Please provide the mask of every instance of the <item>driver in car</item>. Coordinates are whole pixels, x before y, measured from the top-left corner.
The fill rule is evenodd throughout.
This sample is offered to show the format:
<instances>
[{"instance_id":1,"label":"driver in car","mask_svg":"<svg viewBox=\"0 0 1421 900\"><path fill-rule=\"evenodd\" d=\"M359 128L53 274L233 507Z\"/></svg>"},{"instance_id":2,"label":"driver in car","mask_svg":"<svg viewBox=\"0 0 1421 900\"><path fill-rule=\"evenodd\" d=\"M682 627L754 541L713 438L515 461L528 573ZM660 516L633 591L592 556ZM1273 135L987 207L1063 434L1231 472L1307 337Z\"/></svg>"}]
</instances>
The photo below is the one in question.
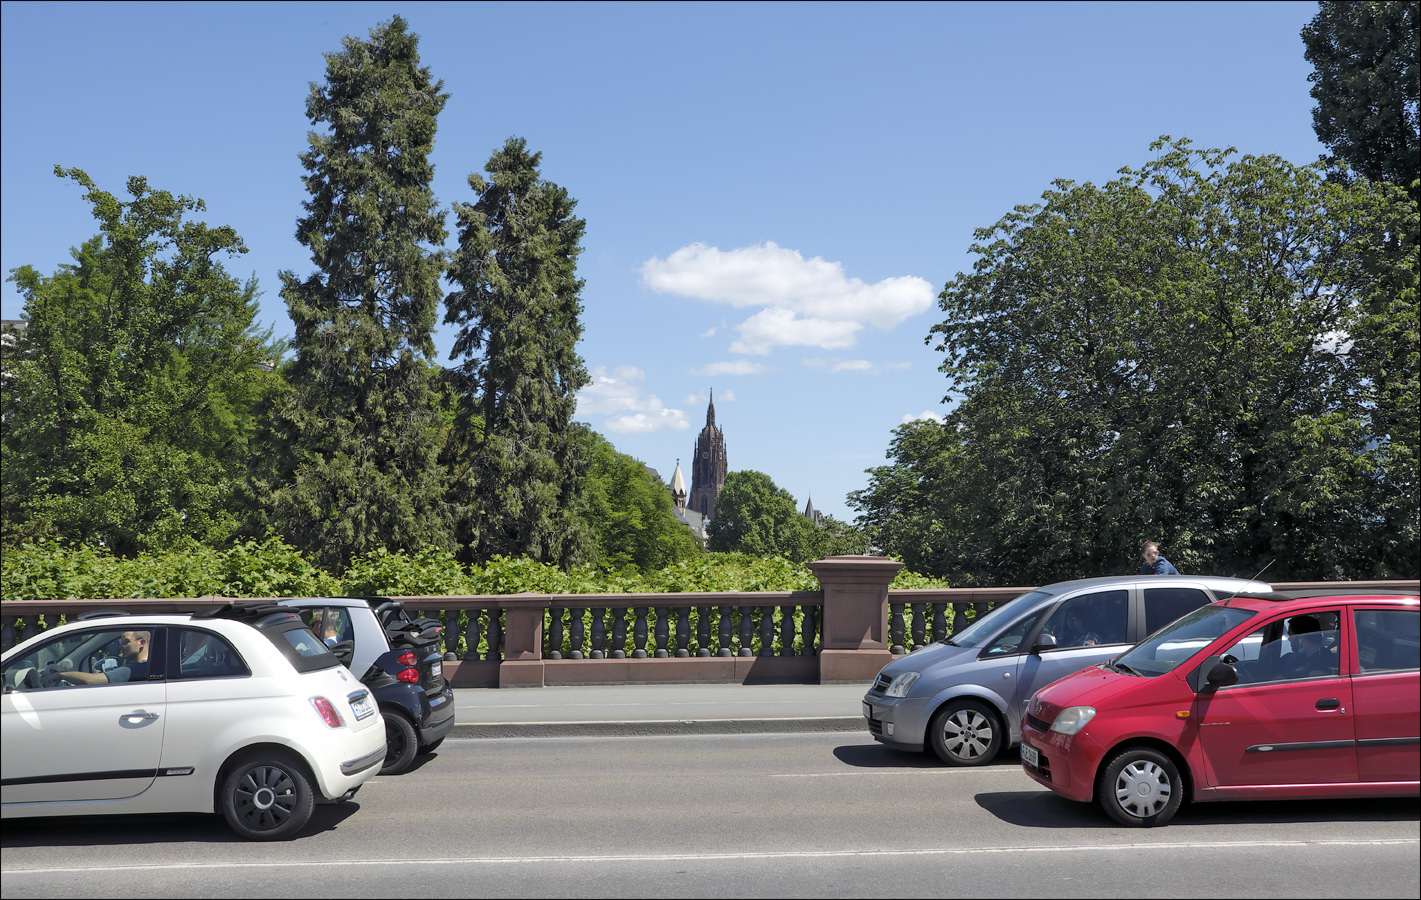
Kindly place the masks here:
<instances>
[{"instance_id":1,"label":"driver in car","mask_svg":"<svg viewBox=\"0 0 1421 900\"><path fill-rule=\"evenodd\" d=\"M148 655L151 636L150 631L125 631L119 641L119 652L123 659L120 665L105 672L57 671L53 673L57 678L68 683L85 685L137 681L146 681L149 670Z\"/></svg>"}]
</instances>

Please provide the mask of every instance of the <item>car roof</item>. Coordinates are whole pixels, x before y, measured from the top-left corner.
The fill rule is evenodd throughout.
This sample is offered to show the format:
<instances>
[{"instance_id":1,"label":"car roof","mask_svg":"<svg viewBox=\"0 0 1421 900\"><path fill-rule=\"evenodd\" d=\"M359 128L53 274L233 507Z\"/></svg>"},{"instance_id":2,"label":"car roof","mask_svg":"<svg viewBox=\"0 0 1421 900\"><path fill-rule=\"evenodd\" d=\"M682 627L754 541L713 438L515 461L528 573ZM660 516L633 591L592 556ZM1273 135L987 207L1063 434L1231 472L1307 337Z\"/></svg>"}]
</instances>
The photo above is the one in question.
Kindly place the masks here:
<instances>
[{"instance_id":1,"label":"car roof","mask_svg":"<svg viewBox=\"0 0 1421 900\"><path fill-rule=\"evenodd\" d=\"M1085 587L1091 587L1147 583L1153 586L1196 585L1234 589L1249 587L1257 589L1270 587L1266 583L1247 579L1217 576L1167 575L1140 575L1135 575L1094 577L1057 582L1034 589L1044 593L1057 594Z\"/></svg>"},{"instance_id":2,"label":"car roof","mask_svg":"<svg viewBox=\"0 0 1421 900\"><path fill-rule=\"evenodd\" d=\"M1280 591L1239 593L1229 600L1220 601L1221 605L1239 606L1264 611L1277 608L1280 604L1306 605L1318 600L1332 600L1348 603L1378 603L1408 606L1421 604L1421 596L1413 592L1339 587L1334 589L1318 589L1295 591Z\"/></svg>"}]
</instances>

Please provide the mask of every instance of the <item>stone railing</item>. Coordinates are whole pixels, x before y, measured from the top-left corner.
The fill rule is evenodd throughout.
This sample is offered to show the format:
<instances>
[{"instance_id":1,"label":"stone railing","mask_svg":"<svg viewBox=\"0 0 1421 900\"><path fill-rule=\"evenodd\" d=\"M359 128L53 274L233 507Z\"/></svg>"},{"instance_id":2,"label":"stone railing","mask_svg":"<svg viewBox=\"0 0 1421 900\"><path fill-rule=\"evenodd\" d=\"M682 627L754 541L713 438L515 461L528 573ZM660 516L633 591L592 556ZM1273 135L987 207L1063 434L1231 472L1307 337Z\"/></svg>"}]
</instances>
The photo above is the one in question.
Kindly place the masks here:
<instances>
[{"instance_id":1,"label":"stone railing","mask_svg":"<svg viewBox=\"0 0 1421 900\"><path fill-rule=\"evenodd\" d=\"M456 687L503 687L572 684L704 682L769 683L868 682L893 658L966 627L969 611L977 615L1031 587L890 590L888 586L902 564L877 557L831 557L809 564L821 584L822 591L562 595L542 594L391 597L405 602L406 609L444 622L445 674ZM66 617L105 607L135 613L187 612L232 600L263 600L210 596L198 598L13 601L0 606L0 645L5 649ZM1418 591L1421 581L1349 582L1348 588ZM1336 582L1276 584L1276 589L1299 590L1340 586Z\"/></svg>"}]
</instances>

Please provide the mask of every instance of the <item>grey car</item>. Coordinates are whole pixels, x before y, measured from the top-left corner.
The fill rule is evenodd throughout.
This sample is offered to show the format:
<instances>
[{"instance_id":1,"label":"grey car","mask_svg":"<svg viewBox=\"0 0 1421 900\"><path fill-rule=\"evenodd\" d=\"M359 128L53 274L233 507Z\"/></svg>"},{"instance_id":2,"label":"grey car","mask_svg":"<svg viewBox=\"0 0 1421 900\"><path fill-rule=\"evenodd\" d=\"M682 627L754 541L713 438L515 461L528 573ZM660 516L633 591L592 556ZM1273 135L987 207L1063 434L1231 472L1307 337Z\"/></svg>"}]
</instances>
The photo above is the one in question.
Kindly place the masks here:
<instances>
[{"instance_id":1,"label":"grey car","mask_svg":"<svg viewBox=\"0 0 1421 900\"><path fill-rule=\"evenodd\" d=\"M958 633L894 661L882 670L863 701L863 714L874 739L892 748L923 752L930 748L949 765L969 766L987 763L1006 747L1018 745L1023 706L1037 690L1060 678L1112 658L1160 628L1199 607L1241 593L1272 590L1266 583L1233 578L1174 576L1132 576L1073 580L1040 587L999 605Z\"/></svg>"}]
</instances>

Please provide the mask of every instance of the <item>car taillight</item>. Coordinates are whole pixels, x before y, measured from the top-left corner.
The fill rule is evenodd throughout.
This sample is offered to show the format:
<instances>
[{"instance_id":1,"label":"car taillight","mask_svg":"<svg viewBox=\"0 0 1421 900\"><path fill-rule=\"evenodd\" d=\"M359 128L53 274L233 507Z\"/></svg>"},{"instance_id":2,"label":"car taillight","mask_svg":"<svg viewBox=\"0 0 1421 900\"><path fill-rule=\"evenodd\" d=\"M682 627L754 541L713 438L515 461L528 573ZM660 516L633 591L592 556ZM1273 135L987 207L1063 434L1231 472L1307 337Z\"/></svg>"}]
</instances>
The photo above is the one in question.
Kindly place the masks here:
<instances>
[{"instance_id":1,"label":"car taillight","mask_svg":"<svg viewBox=\"0 0 1421 900\"><path fill-rule=\"evenodd\" d=\"M420 674L418 669L414 668L409 668L401 671L397 676L399 680L407 683L416 684L420 682Z\"/></svg>"},{"instance_id":2,"label":"car taillight","mask_svg":"<svg viewBox=\"0 0 1421 900\"><path fill-rule=\"evenodd\" d=\"M398 657L398 661L402 666L412 667L417 665L417 656L412 652L407 652Z\"/></svg>"},{"instance_id":3,"label":"car taillight","mask_svg":"<svg viewBox=\"0 0 1421 900\"><path fill-rule=\"evenodd\" d=\"M324 697L312 697L311 703L329 727L338 728L343 726L343 722L339 713L328 699Z\"/></svg>"}]
</instances>

